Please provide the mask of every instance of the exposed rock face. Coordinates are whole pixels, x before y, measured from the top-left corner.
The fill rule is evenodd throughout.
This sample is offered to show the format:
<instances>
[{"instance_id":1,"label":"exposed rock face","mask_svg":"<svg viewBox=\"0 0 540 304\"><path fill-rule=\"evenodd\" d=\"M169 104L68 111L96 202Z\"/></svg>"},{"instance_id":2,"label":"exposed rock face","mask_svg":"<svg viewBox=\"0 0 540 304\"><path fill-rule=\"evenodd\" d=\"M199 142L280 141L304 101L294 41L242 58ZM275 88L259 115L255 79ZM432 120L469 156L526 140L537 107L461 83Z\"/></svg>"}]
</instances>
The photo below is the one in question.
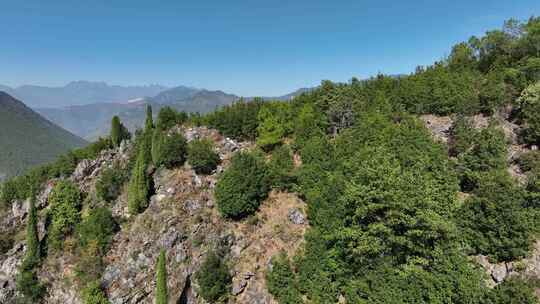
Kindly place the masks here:
<instances>
[{"instance_id":1,"label":"exposed rock face","mask_svg":"<svg viewBox=\"0 0 540 304\"><path fill-rule=\"evenodd\" d=\"M447 143L450 135L450 130L453 124L453 120L448 116L423 115L419 119L423 120L426 126L431 132L435 139L444 143Z\"/></svg>"}]
</instances>

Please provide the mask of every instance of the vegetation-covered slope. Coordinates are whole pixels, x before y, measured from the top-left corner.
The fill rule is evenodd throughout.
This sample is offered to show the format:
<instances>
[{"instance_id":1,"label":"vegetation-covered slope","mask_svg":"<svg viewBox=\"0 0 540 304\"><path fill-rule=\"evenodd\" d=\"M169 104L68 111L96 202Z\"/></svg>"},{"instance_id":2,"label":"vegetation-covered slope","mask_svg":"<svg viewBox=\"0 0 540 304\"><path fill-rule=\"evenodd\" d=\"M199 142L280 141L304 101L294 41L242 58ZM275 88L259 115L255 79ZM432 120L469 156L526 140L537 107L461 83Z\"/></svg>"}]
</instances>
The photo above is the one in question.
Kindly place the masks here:
<instances>
[{"instance_id":1,"label":"vegetation-covered slope","mask_svg":"<svg viewBox=\"0 0 540 304\"><path fill-rule=\"evenodd\" d=\"M537 304L540 291L540 158L539 146L540 90L540 17L523 22L508 21L503 28L454 46L449 57L402 77L379 76L363 81L352 79L350 83L322 82L321 86L289 101L242 100L205 115L189 115L162 108L154 125L151 107L147 107L144 129L137 132L134 140L120 145L119 133L112 136L115 148L106 140L91 151L74 153L67 165L61 161L48 167L37 179L30 175L13 179L2 188L2 200L11 214L3 221L11 223L28 213L26 244L31 247L24 255L12 239L6 242L13 253L0 262L18 276L6 281L0 295L13 298L17 289L25 300L81 299L85 303L147 303L173 301L183 303L270 303L270 294L277 303L398 303ZM39 245L35 240L37 211L16 212L20 199L35 197L29 189L38 189L41 206L40 219L48 223L46 236ZM425 113L449 123L448 128L426 127ZM448 139L441 142L429 131L442 133ZM23 261L18 270L11 266L14 260ZM57 272L60 266L74 271Z\"/></svg>"},{"instance_id":2,"label":"vegetation-covered slope","mask_svg":"<svg viewBox=\"0 0 540 304\"><path fill-rule=\"evenodd\" d=\"M30 167L52 161L62 154L74 148L83 146L87 143L82 139L61 128L40 116L22 103L4 92L0 92L0 145L1 149L0 158L0 179L22 173L26 169Z\"/></svg>"}]
</instances>

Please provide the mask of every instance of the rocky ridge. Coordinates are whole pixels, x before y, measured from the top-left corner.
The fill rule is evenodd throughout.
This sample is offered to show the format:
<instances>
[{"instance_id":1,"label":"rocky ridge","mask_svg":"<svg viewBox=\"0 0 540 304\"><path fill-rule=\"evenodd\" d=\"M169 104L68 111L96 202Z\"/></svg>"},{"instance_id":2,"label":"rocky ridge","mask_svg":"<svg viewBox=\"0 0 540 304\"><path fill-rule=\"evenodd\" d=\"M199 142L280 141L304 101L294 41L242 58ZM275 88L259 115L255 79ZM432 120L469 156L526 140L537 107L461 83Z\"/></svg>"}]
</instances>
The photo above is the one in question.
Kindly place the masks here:
<instances>
[{"instance_id":1,"label":"rocky ridge","mask_svg":"<svg viewBox=\"0 0 540 304\"><path fill-rule=\"evenodd\" d=\"M128 215L125 189L111 207L113 214L121 224L121 229L113 238L111 246L104 259L106 266L101 282L111 303L153 303L155 284L155 266L160 249L165 249L167 253L168 284L171 303L205 303L197 294L197 285L194 277L207 252L218 247L226 251L233 279L229 303L275 303L266 290L264 275L272 256L283 250L294 253L301 243L308 224L305 214L305 205L295 194L272 192L262 205L257 215L239 222L228 221L221 217L215 207L213 192L218 176L228 165L231 157L239 151L251 149L254 144L247 142L238 142L221 136L217 131L203 127L189 128L175 127L170 132L182 132L189 141L198 138L210 138L214 143L223 163L210 176L198 175L187 165L171 170L160 168L153 174L155 194L151 196L149 206L144 212L134 217ZM9 303L15 298L15 277L25 252L24 229L29 202L14 202L12 210L0 221L1 233L17 233L12 249L0 256L0 303ZM46 284L49 292L43 303L81 303L75 272L76 253L67 246L63 253L46 257L39 272L40 280ZM130 142L124 142L120 148L103 151L97 159L81 161L70 178L90 198L95 196L94 185L101 171L115 163L128 163L131 146ZM50 180L38 196L37 205L40 215L40 239L45 235L44 215L49 207L47 199L56 181Z\"/></svg>"}]
</instances>

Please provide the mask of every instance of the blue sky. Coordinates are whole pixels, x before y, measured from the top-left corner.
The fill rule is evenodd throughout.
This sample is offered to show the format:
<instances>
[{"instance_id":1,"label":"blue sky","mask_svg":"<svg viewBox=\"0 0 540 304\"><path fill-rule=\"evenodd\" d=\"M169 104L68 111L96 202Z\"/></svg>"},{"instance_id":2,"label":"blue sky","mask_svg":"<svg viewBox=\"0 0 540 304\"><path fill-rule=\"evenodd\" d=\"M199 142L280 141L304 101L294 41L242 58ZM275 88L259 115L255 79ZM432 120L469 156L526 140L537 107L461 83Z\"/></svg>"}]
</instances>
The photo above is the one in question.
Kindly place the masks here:
<instances>
[{"instance_id":1,"label":"blue sky","mask_svg":"<svg viewBox=\"0 0 540 304\"><path fill-rule=\"evenodd\" d=\"M435 0L416 1L388 0L369 1L269 0L171 1L108 0L79 1L65 0L0 0L0 84L15 86L23 84L62 85L73 80L92 80L124 85L157 83L170 86L179 84L212 89L219 89L244 96L285 94L298 88L318 85L322 79L345 81L353 76L364 78L380 72L390 74L409 73L419 64L429 64L447 55L451 45L500 26L508 18L526 19L532 15L540 15L540 0L491 1Z\"/></svg>"}]
</instances>

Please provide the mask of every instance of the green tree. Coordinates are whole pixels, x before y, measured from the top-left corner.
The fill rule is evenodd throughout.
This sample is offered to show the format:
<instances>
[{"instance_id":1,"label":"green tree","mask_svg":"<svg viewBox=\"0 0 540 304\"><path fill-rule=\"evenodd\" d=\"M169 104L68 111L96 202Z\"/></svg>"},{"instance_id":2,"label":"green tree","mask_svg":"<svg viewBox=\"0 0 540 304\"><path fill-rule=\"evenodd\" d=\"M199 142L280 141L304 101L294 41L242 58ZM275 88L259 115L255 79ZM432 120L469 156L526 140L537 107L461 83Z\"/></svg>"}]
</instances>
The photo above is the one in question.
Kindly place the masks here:
<instances>
[{"instance_id":1,"label":"green tree","mask_svg":"<svg viewBox=\"0 0 540 304\"><path fill-rule=\"evenodd\" d=\"M128 188L128 210L131 215L135 215L141 212L147 205L148 201L148 197L150 189L150 181L149 177L147 173L147 169L146 154L148 152L142 149L138 152L138 156L134 168L133 168Z\"/></svg>"},{"instance_id":2,"label":"green tree","mask_svg":"<svg viewBox=\"0 0 540 304\"><path fill-rule=\"evenodd\" d=\"M523 138L526 143L540 145L540 82L537 82L524 90L518 100L520 111L520 116L524 123L525 128L523 132Z\"/></svg>"},{"instance_id":3,"label":"green tree","mask_svg":"<svg viewBox=\"0 0 540 304\"><path fill-rule=\"evenodd\" d=\"M156 304L167 304L168 302L167 276L166 262L166 258L165 251L161 249L157 264L157 272L156 279L157 283L156 292Z\"/></svg>"},{"instance_id":4,"label":"green tree","mask_svg":"<svg viewBox=\"0 0 540 304\"><path fill-rule=\"evenodd\" d=\"M219 155L215 152L213 144L211 140L205 139L195 139L189 143L188 147L188 151L187 158L189 163L194 170L198 174L210 174L214 170L215 170L220 161Z\"/></svg>"},{"instance_id":5,"label":"green tree","mask_svg":"<svg viewBox=\"0 0 540 304\"><path fill-rule=\"evenodd\" d=\"M257 145L266 151L270 150L274 147L280 143L286 131L284 127L276 113L268 106L263 106L259 112L257 118L259 122L257 129L258 136L257 139Z\"/></svg>"},{"instance_id":6,"label":"green tree","mask_svg":"<svg viewBox=\"0 0 540 304\"><path fill-rule=\"evenodd\" d=\"M144 128L145 133L151 134L150 133L150 131L154 128L152 112L152 108L151 105L148 104L146 108L146 112L145 129Z\"/></svg>"},{"instance_id":7,"label":"green tree","mask_svg":"<svg viewBox=\"0 0 540 304\"><path fill-rule=\"evenodd\" d=\"M130 134L126 127L120 122L120 118L119 117L115 115L112 119L111 124L111 131L110 136L112 144L114 147L118 147L123 140L125 139L129 139L131 135Z\"/></svg>"},{"instance_id":8,"label":"green tree","mask_svg":"<svg viewBox=\"0 0 540 304\"><path fill-rule=\"evenodd\" d=\"M49 198L49 203L51 207L51 224L49 232L49 243L51 248L58 249L62 247L62 243L65 236L71 233L80 220L81 194L76 185L71 182L63 179L56 184Z\"/></svg>"},{"instance_id":9,"label":"green tree","mask_svg":"<svg viewBox=\"0 0 540 304\"><path fill-rule=\"evenodd\" d=\"M262 157L253 153L240 152L233 157L229 168L220 176L215 189L215 195L219 210L223 216L231 218L241 218L255 212L262 201L267 196L269 188L268 182L266 165Z\"/></svg>"},{"instance_id":10,"label":"green tree","mask_svg":"<svg viewBox=\"0 0 540 304\"><path fill-rule=\"evenodd\" d=\"M38 237L37 220L37 213L35 205L35 196L32 196L30 200L29 212L27 217L26 238L26 252L25 257L23 263L23 269L31 269L35 267L39 262L40 258L40 246Z\"/></svg>"},{"instance_id":11,"label":"green tree","mask_svg":"<svg viewBox=\"0 0 540 304\"><path fill-rule=\"evenodd\" d=\"M153 130L152 139L151 152L152 160L153 164L157 167L161 165L162 160L163 156L163 148L166 137L166 134L161 130L157 128Z\"/></svg>"},{"instance_id":12,"label":"green tree","mask_svg":"<svg viewBox=\"0 0 540 304\"><path fill-rule=\"evenodd\" d=\"M225 301L230 289L232 281L227 264L223 261L221 257L213 251L210 251L207 255L195 277L200 288L199 293L206 301L212 303Z\"/></svg>"}]
</instances>

